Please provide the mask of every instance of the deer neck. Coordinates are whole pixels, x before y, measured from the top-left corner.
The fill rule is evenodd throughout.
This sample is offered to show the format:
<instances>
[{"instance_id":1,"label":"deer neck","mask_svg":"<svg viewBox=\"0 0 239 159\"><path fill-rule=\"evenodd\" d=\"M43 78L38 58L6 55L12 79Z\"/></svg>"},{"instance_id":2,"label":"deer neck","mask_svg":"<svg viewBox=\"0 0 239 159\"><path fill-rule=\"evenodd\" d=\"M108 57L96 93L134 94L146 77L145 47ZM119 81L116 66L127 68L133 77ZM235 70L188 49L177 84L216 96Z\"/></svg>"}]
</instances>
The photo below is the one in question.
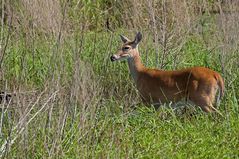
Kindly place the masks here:
<instances>
[{"instance_id":1,"label":"deer neck","mask_svg":"<svg viewBox=\"0 0 239 159\"><path fill-rule=\"evenodd\" d=\"M136 83L137 83L139 77L139 73L144 69L144 65L142 64L141 59L139 55L135 55L137 56L134 56L128 59L129 70L130 70L131 75Z\"/></svg>"}]
</instances>

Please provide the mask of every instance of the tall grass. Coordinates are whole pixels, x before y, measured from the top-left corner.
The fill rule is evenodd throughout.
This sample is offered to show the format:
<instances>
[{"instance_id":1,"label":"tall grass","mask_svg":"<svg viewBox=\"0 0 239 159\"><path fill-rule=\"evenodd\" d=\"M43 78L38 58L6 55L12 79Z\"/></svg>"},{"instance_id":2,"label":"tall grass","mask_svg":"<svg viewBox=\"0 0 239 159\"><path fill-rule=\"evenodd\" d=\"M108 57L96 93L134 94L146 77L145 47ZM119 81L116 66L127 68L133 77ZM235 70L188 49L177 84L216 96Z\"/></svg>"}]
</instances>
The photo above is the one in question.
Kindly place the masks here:
<instances>
[{"instance_id":1,"label":"tall grass","mask_svg":"<svg viewBox=\"0 0 239 159\"><path fill-rule=\"evenodd\" d=\"M182 1L105 1L31 1L23 0L14 2L3 0L1 4L1 29L0 50L1 66L0 75L2 91L12 94L11 102L2 101L0 119L0 157L5 158L238 158L239 136L238 114L239 110L238 100L239 76L238 60L239 56L238 43L238 5L236 1L228 1L224 3L217 1L200 1L203 3ZM140 102L139 96L129 74L126 62L111 63L109 57L120 47L121 43L118 35L122 33L132 38L137 30L143 31L143 40L139 47L143 62L148 67L155 67L169 70L195 66L205 66L220 72L225 80L226 92L219 109L225 117L220 117L214 114L205 114L198 108L190 106L174 110L167 104L163 105L159 110L139 104L135 109L131 107Z\"/></svg>"}]
</instances>

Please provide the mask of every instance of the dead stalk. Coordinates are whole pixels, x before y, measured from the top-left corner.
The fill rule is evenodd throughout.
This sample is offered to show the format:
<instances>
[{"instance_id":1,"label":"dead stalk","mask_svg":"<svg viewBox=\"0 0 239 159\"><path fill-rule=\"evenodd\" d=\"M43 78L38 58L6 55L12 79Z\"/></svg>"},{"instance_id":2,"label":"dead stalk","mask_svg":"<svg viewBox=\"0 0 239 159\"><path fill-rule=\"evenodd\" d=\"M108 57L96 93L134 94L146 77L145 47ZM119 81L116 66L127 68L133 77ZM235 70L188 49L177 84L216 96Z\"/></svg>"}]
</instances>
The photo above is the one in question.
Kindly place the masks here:
<instances>
[{"instance_id":1,"label":"dead stalk","mask_svg":"<svg viewBox=\"0 0 239 159\"><path fill-rule=\"evenodd\" d=\"M25 118L29 117L29 113L33 108L39 101L39 100L41 97L41 96L44 92L41 93L39 97L28 112L16 125L17 126L13 127L12 132L14 132L15 133L11 135L13 135L13 139L11 139L8 143L9 138L6 139L2 145L0 149L0 157L2 157L1 153L2 154L4 154L7 149L6 148L6 147L10 148L13 143L14 145L15 140L19 137L26 128L28 124L29 125L37 115L42 112L42 111L52 99L53 98L55 97L58 92L58 90L54 92L51 95L42 106L29 120L27 120L26 124L23 126L21 126L24 119L27 119Z\"/></svg>"}]
</instances>

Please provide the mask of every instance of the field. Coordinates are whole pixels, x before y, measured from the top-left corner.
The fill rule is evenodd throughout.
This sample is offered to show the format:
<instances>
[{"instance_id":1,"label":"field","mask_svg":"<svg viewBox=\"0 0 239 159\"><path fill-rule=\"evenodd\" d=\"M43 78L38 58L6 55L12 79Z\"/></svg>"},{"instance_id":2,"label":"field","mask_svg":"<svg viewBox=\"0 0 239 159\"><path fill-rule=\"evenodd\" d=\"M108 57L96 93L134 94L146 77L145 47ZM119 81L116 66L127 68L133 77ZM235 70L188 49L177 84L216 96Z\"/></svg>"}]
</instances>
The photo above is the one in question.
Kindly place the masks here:
<instances>
[{"instance_id":1,"label":"field","mask_svg":"<svg viewBox=\"0 0 239 159\"><path fill-rule=\"evenodd\" d=\"M237 1L220 1L207 0L187 2L182 0L178 1L143 1L125 0L121 2L104 0L96 1L50 1L46 0L38 1L21 0L14 2L2 0L1 4L0 67L0 85L3 98L7 93L12 96L10 102L2 99L0 107L0 158L134 158L239 158L239 44L239 10L239 5ZM182 107L175 109L171 107L171 103L166 103L156 110L152 107L143 105L128 70L127 61L111 63L110 58L122 45L119 35L123 34L132 39L137 31L142 31L143 39L139 46L143 63L148 67L169 70L184 68L194 66L204 66L219 72L224 78L226 91L218 108L223 116L213 113L205 113L198 107L184 103Z\"/></svg>"}]
</instances>

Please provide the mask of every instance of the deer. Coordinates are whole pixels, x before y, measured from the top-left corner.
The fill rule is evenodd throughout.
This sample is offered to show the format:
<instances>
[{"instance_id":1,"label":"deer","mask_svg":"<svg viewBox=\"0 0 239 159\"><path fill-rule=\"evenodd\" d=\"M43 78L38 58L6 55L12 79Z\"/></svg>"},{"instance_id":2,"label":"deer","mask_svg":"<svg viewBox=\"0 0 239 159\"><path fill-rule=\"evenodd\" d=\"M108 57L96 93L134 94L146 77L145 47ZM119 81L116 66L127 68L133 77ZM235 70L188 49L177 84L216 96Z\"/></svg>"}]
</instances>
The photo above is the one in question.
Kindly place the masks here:
<instances>
[{"instance_id":1,"label":"deer","mask_svg":"<svg viewBox=\"0 0 239 159\"><path fill-rule=\"evenodd\" d=\"M198 66L176 70L168 70L154 69L145 67L141 60L140 54L138 50L138 46L142 38L142 34L138 32L135 37L133 41L129 40L126 36L120 35L123 44L116 54L112 55L110 58L112 62L116 61L127 60L128 62L129 70L138 91L144 104L151 105L158 107L164 103L171 102L175 103L180 101L184 99L193 103L201 108L205 112L218 112L218 110L213 106L215 101L216 96L218 93L218 101L222 98L224 94L224 81L221 75L217 72L205 67Z\"/></svg>"}]
</instances>

